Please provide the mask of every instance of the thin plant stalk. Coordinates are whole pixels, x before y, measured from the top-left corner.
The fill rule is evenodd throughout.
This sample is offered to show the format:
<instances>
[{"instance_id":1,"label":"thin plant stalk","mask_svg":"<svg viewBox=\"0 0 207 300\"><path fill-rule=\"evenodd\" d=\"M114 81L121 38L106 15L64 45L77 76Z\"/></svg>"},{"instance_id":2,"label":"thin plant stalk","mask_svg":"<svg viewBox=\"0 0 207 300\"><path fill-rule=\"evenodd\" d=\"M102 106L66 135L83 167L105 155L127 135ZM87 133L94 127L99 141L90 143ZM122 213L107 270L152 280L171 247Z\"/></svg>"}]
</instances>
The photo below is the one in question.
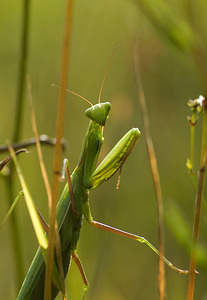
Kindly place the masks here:
<instances>
[{"instance_id":1,"label":"thin plant stalk","mask_svg":"<svg viewBox=\"0 0 207 300\"><path fill-rule=\"evenodd\" d=\"M66 6L66 12L65 31L63 41L63 47L62 60L60 81L60 85L58 107L57 115L56 134L56 140L54 161L53 168L52 193L52 204L50 214L50 224L48 236L49 242L47 261L46 268L45 281L45 285L44 300L51 300L51 292L52 272L52 268L54 256L55 229L57 229L56 220L56 210L58 195L58 187L59 185L58 178L61 156L61 141L63 134L64 121L65 105L66 85L67 79L68 65L71 35L71 26L72 16L73 0L68 0Z\"/></svg>"},{"instance_id":2,"label":"thin plant stalk","mask_svg":"<svg viewBox=\"0 0 207 300\"><path fill-rule=\"evenodd\" d=\"M197 123L200 116L199 116L198 112L196 112L195 107L193 110L192 117L188 117L190 125L190 159L187 159L187 161L186 165L189 171L189 173L191 177L196 190L197 192L197 180L195 175L194 166L194 149L195 131L195 126ZM202 203L205 210L207 211L207 205L203 195L202 197ZM203 149L205 149L206 139L205 135L204 137L203 135L202 142L203 146L200 147ZM204 154L203 154L199 156L204 158ZM202 160L200 163L201 166L202 162ZM205 129L203 132L205 133ZM202 97L201 95L199 98ZM194 99L197 100L199 99Z\"/></svg>"},{"instance_id":3,"label":"thin plant stalk","mask_svg":"<svg viewBox=\"0 0 207 300\"><path fill-rule=\"evenodd\" d=\"M147 109L145 97L139 71L138 58L138 41L135 47L134 57L135 67L135 74L138 93L142 117L143 118L145 137L147 148L150 164L154 185L156 197L157 204L158 224L159 251L159 273L158 278L159 290L160 300L165 300L165 275L164 262L162 258L164 256L163 235L163 213L162 194L159 173L157 163L153 142L151 137L149 125L149 121Z\"/></svg>"},{"instance_id":4,"label":"thin plant stalk","mask_svg":"<svg viewBox=\"0 0 207 300\"><path fill-rule=\"evenodd\" d=\"M194 167L194 141L195 131L195 127L193 124L191 127L191 151L190 155L191 169L190 174L195 187L197 186L196 177L195 178Z\"/></svg>"},{"instance_id":5,"label":"thin plant stalk","mask_svg":"<svg viewBox=\"0 0 207 300\"><path fill-rule=\"evenodd\" d=\"M194 149L195 131L195 126L197 122L195 113L194 111L190 122L190 156L189 165L189 167L187 162L187 166L192 179L194 185L197 189L197 183L194 171Z\"/></svg>"},{"instance_id":6,"label":"thin plant stalk","mask_svg":"<svg viewBox=\"0 0 207 300\"><path fill-rule=\"evenodd\" d=\"M198 179L197 190L195 208L194 224L193 233L193 242L191 254L190 269L190 273L189 277L188 286L187 300L193 300L194 295L195 281L196 258L197 248L198 246L199 232L201 209L204 186L205 173L207 160L206 136L207 132L207 114L206 110L205 110L203 118L202 132L201 143L200 164Z\"/></svg>"}]
</instances>

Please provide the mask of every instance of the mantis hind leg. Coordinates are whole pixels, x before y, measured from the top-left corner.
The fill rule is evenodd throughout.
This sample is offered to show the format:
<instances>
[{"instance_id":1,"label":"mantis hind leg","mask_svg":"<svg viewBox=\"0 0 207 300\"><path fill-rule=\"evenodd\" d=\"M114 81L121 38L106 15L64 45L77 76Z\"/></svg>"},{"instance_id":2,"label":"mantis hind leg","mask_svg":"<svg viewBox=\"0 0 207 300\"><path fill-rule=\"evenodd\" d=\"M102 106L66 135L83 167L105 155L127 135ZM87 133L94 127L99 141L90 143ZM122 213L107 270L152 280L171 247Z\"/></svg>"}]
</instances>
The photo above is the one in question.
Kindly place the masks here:
<instances>
[{"instance_id":1,"label":"mantis hind leg","mask_svg":"<svg viewBox=\"0 0 207 300\"><path fill-rule=\"evenodd\" d=\"M158 255L159 255L159 252L157 248L156 248L144 237L137 235L118 229L99 222L93 220L90 209L89 202L86 202L84 208L84 215L88 223L93 226L100 229L114 233L119 235L124 236L137 241L145 244ZM172 269L179 272L179 273L188 274L189 272L189 270L185 270L178 268L171 263L168 259L163 256L162 258L165 263ZM195 271L196 274L199 272Z\"/></svg>"}]
</instances>

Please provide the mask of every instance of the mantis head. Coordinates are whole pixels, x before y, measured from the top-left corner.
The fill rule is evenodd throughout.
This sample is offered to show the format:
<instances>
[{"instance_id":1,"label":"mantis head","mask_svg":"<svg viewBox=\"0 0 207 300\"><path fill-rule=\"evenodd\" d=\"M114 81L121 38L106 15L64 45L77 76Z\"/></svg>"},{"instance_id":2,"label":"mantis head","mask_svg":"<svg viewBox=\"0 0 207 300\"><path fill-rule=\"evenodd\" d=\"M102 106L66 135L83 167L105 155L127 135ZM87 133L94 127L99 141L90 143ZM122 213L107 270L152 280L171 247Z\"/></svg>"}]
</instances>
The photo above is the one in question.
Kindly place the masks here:
<instances>
[{"instance_id":1,"label":"mantis head","mask_svg":"<svg viewBox=\"0 0 207 300\"><path fill-rule=\"evenodd\" d=\"M106 103L99 103L95 105L94 105L85 111L85 115L93 121L94 121L102 126L104 126L106 122L107 118L108 120L109 113L111 109L111 104L108 102L104 102Z\"/></svg>"}]
</instances>

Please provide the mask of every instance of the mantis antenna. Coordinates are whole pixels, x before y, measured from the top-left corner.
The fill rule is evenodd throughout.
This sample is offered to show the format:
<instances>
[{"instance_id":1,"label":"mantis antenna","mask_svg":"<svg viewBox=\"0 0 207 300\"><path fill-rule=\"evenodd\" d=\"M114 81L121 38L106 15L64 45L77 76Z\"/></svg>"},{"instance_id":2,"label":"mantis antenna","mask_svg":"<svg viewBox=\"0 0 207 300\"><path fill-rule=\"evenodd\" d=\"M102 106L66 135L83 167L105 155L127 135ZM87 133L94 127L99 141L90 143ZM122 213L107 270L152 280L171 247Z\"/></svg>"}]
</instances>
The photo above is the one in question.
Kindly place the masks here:
<instances>
[{"instance_id":1,"label":"mantis antenna","mask_svg":"<svg viewBox=\"0 0 207 300\"><path fill-rule=\"evenodd\" d=\"M88 100L82 96L68 89L65 89L66 91L75 95L82 99L88 103L92 106L94 105ZM61 86L54 84L52 84L52 85L52 86L59 87Z\"/></svg>"},{"instance_id":2,"label":"mantis antenna","mask_svg":"<svg viewBox=\"0 0 207 300\"><path fill-rule=\"evenodd\" d=\"M116 50L119 45L118 43L117 45L114 49L112 53L111 57L107 66L106 72L105 72L103 80L101 86L98 99L98 103L100 104L100 100L102 91L106 76L108 72L109 67L111 63L113 57Z\"/></svg>"},{"instance_id":3,"label":"mantis antenna","mask_svg":"<svg viewBox=\"0 0 207 300\"><path fill-rule=\"evenodd\" d=\"M118 43L117 45L114 49L110 58L109 62L107 66L106 72L105 72L103 80L101 86L99 93L98 101L99 105L101 101L100 102L103 87L107 73L113 57L116 50L119 45ZM75 95L82 99L88 103L92 106L94 105L88 100L82 96L68 89L66 89L66 91ZM52 84L52 86L61 87L55 84Z\"/></svg>"},{"instance_id":4,"label":"mantis antenna","mask_svg":"<svg viewBox=\"0 0 207 300\"><path fill-rule=\"evenodd\" d=\"M82 99L88 103L92 106L94 105L88 100L82 96L68 89L66 89L66 91L71 93L77 96Z\"/></svg>"}]
</instances>

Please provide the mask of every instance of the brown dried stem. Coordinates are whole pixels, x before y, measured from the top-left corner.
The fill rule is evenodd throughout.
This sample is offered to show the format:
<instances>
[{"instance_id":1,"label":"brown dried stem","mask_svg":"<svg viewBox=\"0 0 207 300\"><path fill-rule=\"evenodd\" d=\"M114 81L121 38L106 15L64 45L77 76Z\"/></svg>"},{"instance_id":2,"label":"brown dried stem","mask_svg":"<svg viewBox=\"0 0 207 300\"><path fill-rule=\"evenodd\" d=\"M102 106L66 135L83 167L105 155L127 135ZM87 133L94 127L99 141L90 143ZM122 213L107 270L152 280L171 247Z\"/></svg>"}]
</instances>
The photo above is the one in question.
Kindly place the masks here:
<instances>
[{"instance_id":1,"label":"brown dried stem","mask_svg":"<svg viewBox=\"0 0 207 300\"><path fill-rule=\"evenodd\" d=\"M154 185L156 197L157 204L158 224L159 251L159 274L158 278L159 288L160 300L165 300L165 277L164 262L162 258L164 256L163 235L163 213L162 194L159 174L156 157L154 149L153 143L150 132L148 115L145 97L141 80L139 72L138 55L138 41L135 47L134 57L135 71L136 82L141 111L142 116L144 125L145 137L147 148L150 164Z\"/></svg>"},{"instance_id":2,"label":"brown dried stem","mask_svg":"<svg viewBox=\"0 0 207 300\"><path fill-rule=\"evenodd\" d=\"M44 300L51 300L51 293L52 271L52 267L54 255L55 227L57 230L56 215L56 210L58 195L58 189L59 183L58 179L59 169L61 157L61 141L63 134L64 119L65 105L66 84L67 80L67 74L70 44L71 28L72 11L73 5L73 0L67 0L66 13L65 32L63 40L63 46L62 61L60 82L60 86L58 106L57 116L56 135L56 141L54 163L53 170L52 193L52 205L50 213L50 224L48 237L49 239L49 244L47 261L45 279L45 287Z\"/></svg>"}]
</instances>

